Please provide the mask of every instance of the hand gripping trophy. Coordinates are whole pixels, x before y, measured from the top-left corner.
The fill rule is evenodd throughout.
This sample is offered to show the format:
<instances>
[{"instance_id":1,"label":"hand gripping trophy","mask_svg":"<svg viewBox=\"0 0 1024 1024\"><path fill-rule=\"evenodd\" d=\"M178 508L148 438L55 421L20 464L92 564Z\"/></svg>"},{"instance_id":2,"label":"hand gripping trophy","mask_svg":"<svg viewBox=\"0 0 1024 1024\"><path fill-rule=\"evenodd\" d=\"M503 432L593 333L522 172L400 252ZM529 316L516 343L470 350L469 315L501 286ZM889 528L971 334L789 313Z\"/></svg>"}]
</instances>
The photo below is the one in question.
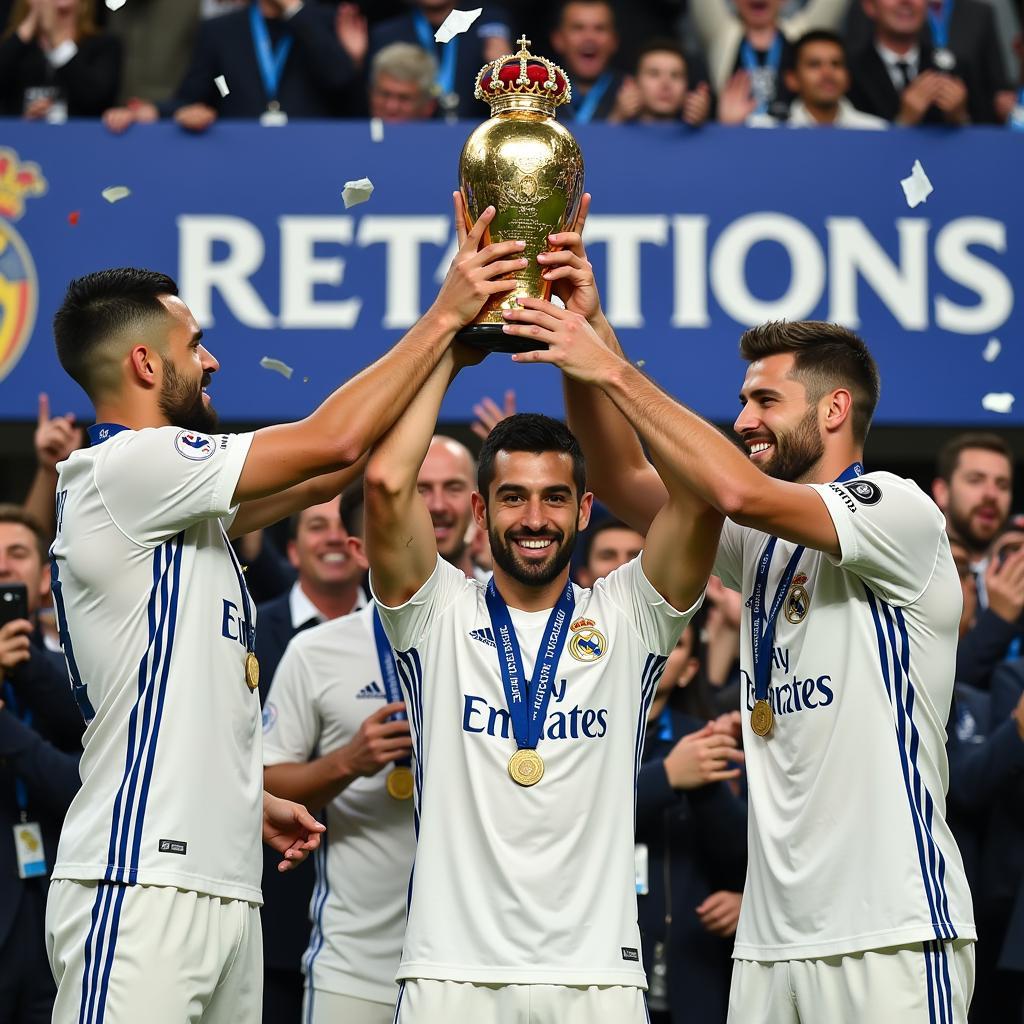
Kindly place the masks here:
<instances>
[{"instance_id":1,"label":"hand gripping trophy","mask_svg":"<svg viewBox=\"0 0 1024 1024\"><path fill-rule=\"evenodd\" d=\"M583 159L578 145L570 131L554 119L555 109L571 99L571 87L565 72L549 60L529 53L530 39L518 39L519 51L484 65L476 79L475 98L489 102L492 116L468 137L460 157L460 187L471 227L482 210L493 204L497 212L483 243L523 239L528 267L514 274L518 288L489 300L475 320L458 334L460 341L491 351L514 352L540 347L537 343L503 334L502 309L514 307L521 296L550 299L550 284L543 279L536 255L549 248L547 235L573 229L583 193Z\"/></svg>"}]
</instances>

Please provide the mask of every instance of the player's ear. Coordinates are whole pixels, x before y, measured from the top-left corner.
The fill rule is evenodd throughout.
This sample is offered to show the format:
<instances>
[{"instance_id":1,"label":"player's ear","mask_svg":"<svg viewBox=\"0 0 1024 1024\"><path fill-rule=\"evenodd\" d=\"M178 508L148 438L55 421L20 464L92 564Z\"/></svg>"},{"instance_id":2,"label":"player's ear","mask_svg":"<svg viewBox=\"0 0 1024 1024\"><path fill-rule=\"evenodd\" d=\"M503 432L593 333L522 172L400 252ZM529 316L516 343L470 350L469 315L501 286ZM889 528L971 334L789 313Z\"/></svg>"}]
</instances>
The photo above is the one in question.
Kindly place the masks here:
<instances>
[{"instance_id":1,"label":"player's ear","mask_svg":"<svg viewBox=\"0 0 1024 1024\"><path fill-rule=\"evenodd\" d=\"M840 429L851 418L853 403L851 394L846 388L838 388L831 392L826 399L824 426L826 430L833 433Z\"/></svg>"},{"instance_id":2,"label":"player's ear","mask_svg":"<svg viewBox=\"0 0 1024 1024\"><path fill-rule=\"evenodd\" d=\"M136 344L131 349L129 355L129 364L136 381L148 387L155 387L158 383L158 372L162 361L158 353L149 346L142 344Z\"/></svg>"},{"instance_id":3,"label":"player's ear","mask_svg":"<svg viewBox=\"0 0 1024 1024\"><path fill-rule=\"evenodd\" d=\"M365 553L365 547L361 538L349 536L346 542L347 550L350 558L361 567L363 571L368 571L369 565L367 557Z\"/></svg>"},{"instance_id":4,"label":"player's ear","mask_svg":"<svg viewBox=\"0 0 1024 1024\"><path fill-rule=\"evenodd\" d=\"M474 521L478 528L486 534L488 528L486 503L483 496L478 492L474 491L471 497L472 509Z\"/></svg>"},{"instance_id":5,"label":"player's ear","mask_svg":"<svg viewBox=\"0 0 1024 1024\"><path fill-rule=\"evenodd\" d=\"M578 530L581 531L585 530L590 521L594 496L590 491L584 493L580 501L578 520Z\"/></svg>"}]
</instances>

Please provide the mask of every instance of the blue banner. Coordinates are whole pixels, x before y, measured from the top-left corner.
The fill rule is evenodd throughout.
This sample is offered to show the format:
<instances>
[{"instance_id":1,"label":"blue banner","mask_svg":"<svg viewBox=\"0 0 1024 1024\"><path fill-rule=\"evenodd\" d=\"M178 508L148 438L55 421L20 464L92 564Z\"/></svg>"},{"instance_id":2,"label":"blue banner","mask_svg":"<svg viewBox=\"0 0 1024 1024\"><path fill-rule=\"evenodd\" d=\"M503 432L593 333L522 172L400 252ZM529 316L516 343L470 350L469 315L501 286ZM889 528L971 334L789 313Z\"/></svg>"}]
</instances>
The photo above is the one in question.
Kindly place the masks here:
<instances>
[{"instance_id":1,"label":"blue banner","mask_svg":"<svg viewBox=\"0 0 1024 1024\"><path fill-rule=\"evenodd\" d=\"M993 129L877 132L590 125L575 127L586 161L586 185L595 197L586 237L607 310L629 354L666 388L717 421L733 420L743 368L736 346L743 327L768 319L818 318L841 321L861 331L880 362L883 384L879 423L1024 425L1024 396L1008 414L984 410L983 397L1024 387L1024 322L1014 291L1024 277L1023 135ZM450 196L469 123L388 126L375 144L365 122L295 123L279 129L223 122L202 137L189 136L172 125L137 126L118 138L92 122L56 126L0 121L0 418L33 419L38 390L48 390L55 410L88 414L88 403L55 360L49 324L69 279L96 269L130 263L175 275L221 366L210 391L223 419L279 420L302 417L326 394L390 346L431 301L454 251ZM467 419L479 395L516 387L522 409L560 413L559 375L549 368L516 366L494 355L457 381L443 408L446 419ZM899 184L919 158L935 189L925 204L910 210ZM364 177L375 184L371 200L346 212L340 197L345 181ZM294 367L290 381L259 366L265 355ZM111 205L100 196L110 186L128 186L132 195Z\"/></svg>"}]
</instances>

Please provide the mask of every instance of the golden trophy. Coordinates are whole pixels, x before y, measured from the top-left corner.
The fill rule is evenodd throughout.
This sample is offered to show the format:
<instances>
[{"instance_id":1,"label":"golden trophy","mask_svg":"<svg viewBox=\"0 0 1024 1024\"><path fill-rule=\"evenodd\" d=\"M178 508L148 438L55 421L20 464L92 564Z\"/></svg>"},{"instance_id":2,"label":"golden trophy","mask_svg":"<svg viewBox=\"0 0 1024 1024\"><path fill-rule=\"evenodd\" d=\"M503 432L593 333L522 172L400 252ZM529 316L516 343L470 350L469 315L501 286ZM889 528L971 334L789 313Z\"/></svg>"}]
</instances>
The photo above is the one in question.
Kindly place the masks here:
<instances>
[{"instance_id":1,"label":"golden trophy","mask_svg":"<svg viewBox=\"0 0 1024 1024\"><path fill-rule=\"evenodd\" d=\"M550 299L550 285L541 275L544 268L536 261L537 254L550 248L547 235L571 229L576 220L583 191L583 160L579 146L569 130L554 119L556 107L571 100L571 86L564 71L547 59L529 53L530 39L518 39L519 51L485 65L476 77L475 98L489 102L492 117L474 130L465 143L460 160L460 186L471 227L481 212L492 204L497 211L483 243L522 239L528 266L515 274L517 289L489 299L474 322L459 332L458 340L491 351L516 352L545 346L504 334L502 310L514 307L521 296Z\"/></svg>"}]
</instances>

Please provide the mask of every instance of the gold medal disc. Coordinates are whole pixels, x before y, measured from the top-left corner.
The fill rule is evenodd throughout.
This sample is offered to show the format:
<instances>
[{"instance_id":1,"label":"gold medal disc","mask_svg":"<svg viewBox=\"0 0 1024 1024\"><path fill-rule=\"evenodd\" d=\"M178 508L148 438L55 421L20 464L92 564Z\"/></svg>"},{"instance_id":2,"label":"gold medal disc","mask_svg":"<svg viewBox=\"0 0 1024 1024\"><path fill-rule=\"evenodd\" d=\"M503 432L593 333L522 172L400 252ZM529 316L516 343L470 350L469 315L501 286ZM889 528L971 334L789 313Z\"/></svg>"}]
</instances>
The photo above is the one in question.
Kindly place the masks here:
<instances>
[{"instance_id":1,"label":"gold medal disc","mask_svg":"<svg viewBox=\"0 0 1024 1024\"><path fill-rule=\"evenodd\" d=\"M751 713L751 726L756 735L763 737L767 735L772 730L774 716L770 703L766 700L757 700Z\"/></svg>"},{"instance_id":2,"label":"gold medal disc","mask_svg":"<svg viewBox=\"0 0 1024 1024\"><path fill-rule=\"evenodd\" d=\"M395 766L386 778L386 786L389 796L396 800L407 800L412 797L414 789L413 774L410 768L406 766Z\"/></svg>"},{"instance_id":3,"label":"gold medal disc","mask_svg":"<svg viewBox=\"0 0 1024 1024\"><path fill-rule=\"evenodd\" d=\"M250 652L246 656L244 665L245 681L250 691L257 691L259 684L260 672L258 659L254 653Z\"/></svg>"},{"instance_id":4,"label":"gold medal disc","mask_svg":"<svg viewBox=\"0 0 1024 1024\"><path fill-rule=\"evenodd\" d=\"M508 771L514 782L521 786L528 787L535 785L544 776L544 762L534 749L518 749L512 756L508 765Z\"/></svg>"}]
</instances>

